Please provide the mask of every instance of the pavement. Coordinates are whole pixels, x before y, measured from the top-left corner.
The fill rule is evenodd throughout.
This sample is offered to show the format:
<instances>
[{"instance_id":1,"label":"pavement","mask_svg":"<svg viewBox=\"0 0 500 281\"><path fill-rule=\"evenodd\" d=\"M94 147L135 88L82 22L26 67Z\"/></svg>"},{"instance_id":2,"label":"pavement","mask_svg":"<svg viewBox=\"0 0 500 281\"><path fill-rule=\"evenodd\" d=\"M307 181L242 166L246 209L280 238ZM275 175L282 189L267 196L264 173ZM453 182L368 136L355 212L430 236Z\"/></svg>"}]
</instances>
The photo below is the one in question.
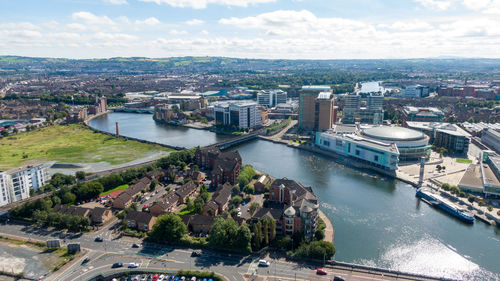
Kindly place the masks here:
<instances>
[{"instance_id":1,"label":"pavement","mask_svg":"<svg viewBox=\"0 0 500 281\"><path fill-rule=\"evenodd\" d=\"M43 279L53 281L87 280L99 274L127 270L126 268L112 270L111 265L116 262L121 262L125 264L132 262L140 263L139 270L144 269L162 271L175 271L181 269L206 270L213 271L226 277L231 281L243 281L258 276L262 277L266 280L278 279L283 280L331 280L333 276L339 274L348 280L388 280L405 279L403 274L397 277L385 276L373 270L355 270L349 267L326 266L329 276L319 276L315 274L315 269L322 266L320 264L296 263L276 258L270 260L271 266L266 268L258 267L258 260L263 258L257 255L247 256L204 250L201 256L195 258L191 257L192 249L165 246L148 243L142 243L137 239L123 238L113 231L119 222L104 227L96 232L81 234L76 234L36 227L31 225L12 222L0 224L0 235L43 241L55 239L61 239L64 245L70 243L80 243L81 247L89 253L83 255L59 271ZM88 256L90 261L82 266L81 260ZM94 242L96 237L103 237L105 242ZM140 244L140 248L131 248L134 243ZM425 280L427 279L412 279L407 280Z\"/></svg>"}]
</instances>

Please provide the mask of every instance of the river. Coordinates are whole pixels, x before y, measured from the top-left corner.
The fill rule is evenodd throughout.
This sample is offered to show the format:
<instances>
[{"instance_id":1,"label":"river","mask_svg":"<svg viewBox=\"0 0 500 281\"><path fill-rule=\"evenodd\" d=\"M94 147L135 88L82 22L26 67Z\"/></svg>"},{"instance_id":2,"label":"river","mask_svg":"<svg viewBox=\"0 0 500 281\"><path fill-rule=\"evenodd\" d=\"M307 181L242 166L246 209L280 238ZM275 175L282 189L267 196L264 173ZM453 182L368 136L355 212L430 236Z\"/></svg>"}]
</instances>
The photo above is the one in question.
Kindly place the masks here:
<instances>
[{"instance_id":1,"label":"river","mask_svg":"<svg viewBox=\"0 0 500 281\"><path fill-rule=\"evenodd\" d=\"M308 152L261 140L257 140L236 147L242 156L244 162L275 177L286 177L300 181L305 185L311 186L321 202L321 208L332 221L335 229L335 245L337 249L336 260L383 267L409 272L413 272L464 280L500 280L500 230L476 220L473 226L465 224L435 209L416 199L414 188L402 182L347 168L328 159ZM207 131L159 125L153 121L151 115L143 115L120 113L113 113L90 121L90 125L95 128L110 132L114 132L114 122L119 121L121 134L169 144L190 147L216 142L221 137Z\"/></svg>"}]
</instances>

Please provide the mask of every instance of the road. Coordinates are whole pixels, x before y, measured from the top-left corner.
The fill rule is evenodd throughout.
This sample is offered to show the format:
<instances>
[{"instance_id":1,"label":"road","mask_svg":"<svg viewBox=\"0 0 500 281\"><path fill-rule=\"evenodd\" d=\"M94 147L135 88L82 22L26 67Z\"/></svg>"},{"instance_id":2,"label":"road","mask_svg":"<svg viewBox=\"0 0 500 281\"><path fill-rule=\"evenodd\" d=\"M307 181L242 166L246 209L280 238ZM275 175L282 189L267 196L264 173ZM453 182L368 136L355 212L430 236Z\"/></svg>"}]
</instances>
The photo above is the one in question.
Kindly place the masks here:
<instances>
[{"instance_id":1,"label":"road","mask_svg":"<svg viewBox=\"0 0 500 281\"><path fill-rule=\"evenodd\" d=\"M111 265L116 262L121 262L125 264L132 262L140 263L139 269L166 271L174 271L180 269L188 269L213 271L226 277L231 281L245 281L245 276L249 277L257 275L268 278L267 280L279 279L284 280L332 280L334 275L341 275L347 280L427 280L425 279L405 278L405 276L384 276L377 272L368 270L353 270L349 267L341 266L327 266L328 276L319 276L315 274L315 270L319 265L290 262L280 259L273 255L269 258L271 266L266 268L258 267L258 260L262 258L257 255L246 256L203 250L201 257L191 258L192 249L182 249L144 243L138 248L131 247L137 239L126 239L117 237L112 233L113 225L104 228L95 233L89 233L77 235L54 230L49 230L19 223L9 222L0 226L0 235L36 240L45 241L53 239L61 239L65 243L80 243L81 247L87 250L88 254L82 256L73 262L69 268L65 268L42 280L58 281L87 280L97 275L128 269L112 269ZM81 262L86 255L91 260L83 266ZM98 236L104 238L104 242L95 242L94 239Z\"/></svg>"}]
</instances>

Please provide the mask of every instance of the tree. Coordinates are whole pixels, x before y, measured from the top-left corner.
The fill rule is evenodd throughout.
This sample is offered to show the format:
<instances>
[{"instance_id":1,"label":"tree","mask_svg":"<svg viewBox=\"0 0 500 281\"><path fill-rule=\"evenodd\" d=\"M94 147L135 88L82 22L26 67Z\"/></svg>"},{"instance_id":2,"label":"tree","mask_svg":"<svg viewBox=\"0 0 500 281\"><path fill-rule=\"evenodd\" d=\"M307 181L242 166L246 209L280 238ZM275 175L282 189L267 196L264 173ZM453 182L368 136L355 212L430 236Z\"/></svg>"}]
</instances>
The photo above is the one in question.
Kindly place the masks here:
<instances>
[{"instance_id":1,"label":"tree","mask_svg":"<svg viewBox=\"0 0 500 281\"><path fill-rule=\"evenodd\" d=\"M253 234L254 232L253 241L253 245L252 243L254 249L259 249L261 248L262 234L262 226L260 222L260 220L253 225Z\"/></svg>"},{"instance_id":2,"label":"tree","mask_svg":"<svg viewBox=\"0 0 500 281\"><path fill-rule=\"evenodd\" d=\"M152 230L150 234L150 238L158 242L165 242L163 241L172 242L179 242L182 237L187 233L187 228L185 224L184 224L179 216L175 214L166 214L159 217L154 225Z\"/></svg>"},{"instance_id":3,"label":"tree","mask_svg":"<svg viewBox=\"0 0 500 281\"><path fill-rule=\"evenodd\" d=\"M333 243L325 241L314 241L308 244L304 243L300 245L293 255L294 257L303 258L308 258L320 260L327 259L331 259L334 255L336 251Z\"/></svg>"},{"instance_id":4,"label":"tree","mask_svg":"<svg viewBox=\"0 0 500 281\"><path fill-rule=\"evenodd\" d=\"M155 179L151 181L149 188L150 191L154 191L158 183L159 182Z\"/></svg>"},{"instance_id":5,"label":"tree","mask_svg":"<svg viewBox=\"0 0 500 281\"><path fill-rule=\"evenodd\" d=\"M243 199L242 198L241 196L234 196L231 200L231 202L234 207L238 207L241 203Z\"/></svg>"},{"instance_id":6,"label":"tree","mask_svg":"<svg viewBox=\"0 0 500 281\"><path fill-rule=\"evenodd\" d=\"M8 131L4 129L5 130L0 131L0 135L3 137L7 137L9 135Z\"/></svg>"},{"instance_id":7,"label":"tree","mask_svg":"<svg viewBox=\"0 0 500 281\"><path fill-rule=\"evenodd\" d=\"M86 175L85 172L81 171L77 171L76 174L75 173L77 179L81 181L82 180L84 180Z\"/></svg>"},{"instance_id":8,"label":"tree","mask_svg":"<svg viewBox=\"0 0 500 281\"><path fill-rule=\"evenodd\" d=\"M469 195L468 197L468 201L471 203L473 203L475 201L475 197L473 195Z\"/></svg>"},{"instance_id":9,"label":"tree","mask_svg":"<svg viewBox=\"0 0 500 281\"><path fill-rule=\"evenodd\" d=\"M226 250L230 251L243 252L251 252L251 240L252 236L249 228L245 225L239 226L232 218L226 219L221 218L223 217L216 217L212 229L210 230L209 241L209 246L215 249Z\"/></svg>"},{"instance_id":10,"label":"tree","mask_svg":"<svg viewBox=\"0 0 500 281\"><path fill-rule=\"evenodd\" d=\"M65 175L60 173L56 173L51 177L50 184L57 188L59 188L65 185L70 185L74 183L75 182L75 178L74 177L70 175Z\"/></svg>"},{"instance_id":11,"label":"tree","mask_svg":"<svg viewBox=\"0 0 500 281\"><path fill-rule=\"evenodd\" d=\"M260 206L258 203L254 202L250 205L249 210L249 211L252 216L255 212L257 210L261 207Z\"/></svg>"}]
</instances>

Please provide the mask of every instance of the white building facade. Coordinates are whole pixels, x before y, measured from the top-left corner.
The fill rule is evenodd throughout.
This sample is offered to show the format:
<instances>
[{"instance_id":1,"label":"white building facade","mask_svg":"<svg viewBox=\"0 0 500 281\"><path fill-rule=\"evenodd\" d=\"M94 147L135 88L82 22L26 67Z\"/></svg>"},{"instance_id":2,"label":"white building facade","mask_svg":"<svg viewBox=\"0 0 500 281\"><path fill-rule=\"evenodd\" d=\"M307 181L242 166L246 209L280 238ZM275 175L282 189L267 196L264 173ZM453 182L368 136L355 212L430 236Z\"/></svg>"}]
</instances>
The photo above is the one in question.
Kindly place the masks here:
<instances>
[{"instance_id":1,"label":"white building facade","mask_svg":"<svg viewBox=\"0 0 500 281\"><path fill-rule=\"evenodd\" d=\"M214 109L215 123L220 124L234 126L244 128L253 128L258 127L262 125L262 119L260 110L257 108L257 104L254 102L249 103L245 102L234 102L226 103L222 102L214 105Z\"/></svg>"},{"instance_id":2,"label":"white building facade","mask_svg":"<svg viewBox=\"0 0 500 281\"><path fill-rule=\"evenodd\" d=\"M27 166L0 173L0 205L5 205L17 201L25 199L30 197L30 188L35 190L46 184L49 179L49 176L45 165L41 164L42 165Z\"/></svg>"},{"instance_id":3,"label":"white building facade","mask_svg":"<svg viewBox=\"0 0 500 281\"><path fill-rule=\"evenodd\" d=\"M402 89L401 94L403 97L414 98L420 98L429 96L429 87L420 85L413 85L411 86L406 86L408 87Z\"/></svg>"},{"instance_id":4,"label":"white building facade","mask_svg":"<svg viewBox=\"0 0 500 281\"><path fill-rule=\"evenodd\" d=\"M8 174L4 172L0 172L0 206L6 205L10 203L13 189L12 188L12 180L9 174Z\"/></svg>"},{"instance_id":5,"label":"white building facade","mask_svg":"<svg viewBox=\"0 0 500 281\"><path fill-rule=\"evenodd\" d=\"M257 94L257 101L258 105L266 106L270 108L272 107L276 107L278 104L282 104L286 103L287 99L287 94L285 91L279 90L262 90L264 91L259 91Z\"/></svg>"}]
</instances>

